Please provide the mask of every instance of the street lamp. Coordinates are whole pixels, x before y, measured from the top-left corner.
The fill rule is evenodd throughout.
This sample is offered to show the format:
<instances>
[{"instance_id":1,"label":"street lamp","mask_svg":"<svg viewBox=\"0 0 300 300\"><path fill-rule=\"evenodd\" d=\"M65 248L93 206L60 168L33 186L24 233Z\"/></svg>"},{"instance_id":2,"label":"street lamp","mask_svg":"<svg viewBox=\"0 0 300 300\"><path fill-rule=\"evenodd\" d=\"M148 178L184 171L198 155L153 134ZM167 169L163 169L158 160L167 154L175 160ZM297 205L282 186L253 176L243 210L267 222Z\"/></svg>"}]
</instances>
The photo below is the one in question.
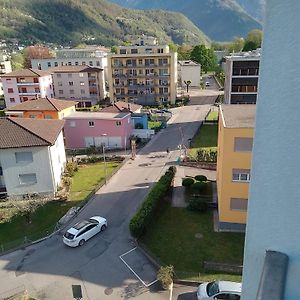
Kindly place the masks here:
<instances>
[{"instance_id":1,"label":"street lamp","mask_svg":"<svg viewBox=\"0 0 300 300\"><path fill-rule=\"evenodd\" d=\"M107 168L106 161L105 150L106 144L104 143L102 143L103 149L103 156L104 166L105 180L105 184L107 184ZM107 134L101 134L101 136L107 136Z\"/></svg>"}]
</instances>

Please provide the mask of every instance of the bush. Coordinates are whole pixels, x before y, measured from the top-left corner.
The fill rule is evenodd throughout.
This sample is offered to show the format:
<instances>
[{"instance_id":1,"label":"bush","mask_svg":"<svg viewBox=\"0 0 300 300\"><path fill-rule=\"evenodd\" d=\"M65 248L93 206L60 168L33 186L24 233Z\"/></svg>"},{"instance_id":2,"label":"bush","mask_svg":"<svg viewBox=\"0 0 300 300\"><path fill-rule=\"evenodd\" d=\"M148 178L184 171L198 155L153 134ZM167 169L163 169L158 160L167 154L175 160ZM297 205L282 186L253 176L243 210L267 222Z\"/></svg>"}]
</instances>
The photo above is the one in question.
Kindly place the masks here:
<instances>
[{"instance_id":1,"label":"bush","mask_svg":"<svg viewBox=\"0 0 300 300\"><path fill-rule=\"evenodd\" d=\"M217 160L217 149L208 149L210 150L204 149L199 149L197 153L197 160L201 162L214 162L214 164Z\"/></svg>"},{"instance_id":2,"label":"bush","mask_svg":"<svg viewBox=\"0 0 300 300\"><path fill-rule=\"evenodd\" d=\"M74 176L75 172L79 171L78 170L78 166L77 163L73 162L70 162L66 163L66 170L68 174L70 177Z\"/></svg>"},{"instance_id":3,"label":"bush","mask_svg":"<svg viewBox=\"0 0 300 300\"><path fill-rule=\"evenodd\" d=\"M206 200L201 198L191 198L188 203L188 204L187 208L192 211L205 212L208 210L208 204Z\"/></svg>"},{"instance_id":4,"label":"bush","mask_svg":"<svg viewBox=\"0 0 300 300\"><path fill-rule=\"evenodd\" d=\"M151 190L142 205L137 212L132 218L130 222L129 227L131 233L133 237L137 238L141 237L152 220L155 213L161 201L163 201L164 197L168 191L172 183L175 173L175 168L170 168L160 179Z\"/></svg>"},{"instance_id":5,"label":"bush","mask_svg":"<svg viewBox=\"0 0 300 300\"><path fill-rule=\"evenodd\" d=\"M157 274L157 279L161 282L164 289L168 289L172 283L173 281L174 271L174 267L170 265L171 266L164 266L160 267L160 268Z\"/></svg>"},{"instance_id":6,"label":"bush","mask_svg":"<svg viewBox=\"0 0 300 300\"><path fill-rule=\"evenodd\" d=\"M206 182L207 181L207 177L203 175L197 175L196 177L195 175L195 180L201 182Z\"/></svg>"},{"instance_id":7,"label":"bush","mask_svg":"<svg viewBox=\"0 0 300 300\"><path fill-rule=\"evenodd\" d=\"M191 192L195 194L199 194L205 190L207 185L205 182L203 182L199 181L201 182L196 182L192 185L191 186Z\"/></svg>"},{"instance_id":8,"label":"bush","mask_svg":"<svg viewBox=\"0 0 300 300\"><path fill-rule=\"evenodd\" d=\"M188 177L187 178L183 178L182 181L182 186L186 187L188 188L192 186L195 182L194 178Z\"/></svg>"}]
</instances>

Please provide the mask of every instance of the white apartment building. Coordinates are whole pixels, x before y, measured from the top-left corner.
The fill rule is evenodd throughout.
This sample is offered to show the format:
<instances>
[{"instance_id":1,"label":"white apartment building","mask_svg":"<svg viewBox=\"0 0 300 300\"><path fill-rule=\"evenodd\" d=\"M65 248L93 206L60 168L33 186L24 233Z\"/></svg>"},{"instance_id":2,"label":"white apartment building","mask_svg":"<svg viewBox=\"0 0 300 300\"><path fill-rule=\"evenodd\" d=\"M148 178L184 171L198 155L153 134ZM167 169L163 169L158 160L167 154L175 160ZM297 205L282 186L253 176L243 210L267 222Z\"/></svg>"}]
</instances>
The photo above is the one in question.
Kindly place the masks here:
<instances>
[{"instance_id":1,"label":"white apartment building","mask_svg":"<svg viewBox=\"0 0 300 300\"><path fill-rule=\"evenodd\" d=\"M190 86L193 87L200 87L201 77L201 65L191 60L182 60L178 61L178 84L183 87L186 86L184 82L190 80L191 82Z\"/></svg>"},{"instance_id":2,"label":"white apartment building","mask_svg":"<svg viewBox=\"0 0 300 300\"><path fill-rule=\"evenodd\" d=\"M15 71L2 75L3 92L4 94L6 107L10 107L15 105L32 99L39 98L53 98L53 92L52 77L50 72L32 69L24 69Z\"/></svg>"},{"instance_id":3,"label":"white apartment building","mask_svg":"<svg viewBox=\"0 0 300 300\"><path fill-rule=\"evenodd\" d=\"M0 55L0 96L4 95L3 94L3 87L1 78L4 74L12 72L12 69L11 62L6 55L2 55L1 57Z\"/></svg>"},{"instance_id":4,"label":"white apartment building","mask_svg":"<svg viewBox=\"0 0 300 300\"><path fill-rule=\"evenodd\" d=\"M35 194L52 195L56 192L61 181L66 159L62 130L65 122L61 120L44 120L20 118L1 118L0 123L1 128L0 135L0 194L12 197L21 197L27 194Z\"/></svg>"},{"instance_id":5,"label":"white apartment building","mask_svg":"<svg viewBox=\"0 0 300 300\"><path fill-rule=\"evenodd\" d=\"M106 97L106 93L104 75L103 69L99 68L81 65L82 66L64 66L53 68L50 70L53 75L53 81L55 98L59 99L74 100L78 101L78 107L90 107Z\"/></svg>"},{"instance_id":6,"label":"white apartment building","mask_svg":"<svg viewBox=\"0 0 300 300\"><path fill-rule=\"evenodd\" d=\"M154 37L142 36L137 42L130 46L121 46L117 48L117 53L108 55L108 71L110 98L113 102L118 101L122 101L145 105L158 105L162 103L175 103L177 86L177 53L171 53L168 45L157 45L157 41Z\"/></svg>"}]
</instances>

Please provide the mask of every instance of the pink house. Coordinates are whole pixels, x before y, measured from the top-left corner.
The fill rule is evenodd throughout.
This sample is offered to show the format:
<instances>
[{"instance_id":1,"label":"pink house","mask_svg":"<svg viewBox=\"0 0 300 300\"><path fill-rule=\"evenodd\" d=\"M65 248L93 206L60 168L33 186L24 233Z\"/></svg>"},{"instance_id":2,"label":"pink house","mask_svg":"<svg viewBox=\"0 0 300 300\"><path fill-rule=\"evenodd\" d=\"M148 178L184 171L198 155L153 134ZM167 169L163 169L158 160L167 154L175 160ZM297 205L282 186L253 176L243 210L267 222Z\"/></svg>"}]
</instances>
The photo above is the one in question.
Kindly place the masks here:
<instances>
[{"instance_id":1,"label":"pink house","mask_svg":"<svg viewBox=\"0 0 300 300\"><path fill-rule=\"evenodd\" d=\"M107 148L111 149L116 148L121 149L129 146L129 139L133 129L131 119L131 114L127 112L123 113L114 113L92 112L75 112L65 117L65 125L64 129L65 139L65 144L67 149L79 149L94 146L98 147L104 144Z\"/></svg>"}]
</instances>

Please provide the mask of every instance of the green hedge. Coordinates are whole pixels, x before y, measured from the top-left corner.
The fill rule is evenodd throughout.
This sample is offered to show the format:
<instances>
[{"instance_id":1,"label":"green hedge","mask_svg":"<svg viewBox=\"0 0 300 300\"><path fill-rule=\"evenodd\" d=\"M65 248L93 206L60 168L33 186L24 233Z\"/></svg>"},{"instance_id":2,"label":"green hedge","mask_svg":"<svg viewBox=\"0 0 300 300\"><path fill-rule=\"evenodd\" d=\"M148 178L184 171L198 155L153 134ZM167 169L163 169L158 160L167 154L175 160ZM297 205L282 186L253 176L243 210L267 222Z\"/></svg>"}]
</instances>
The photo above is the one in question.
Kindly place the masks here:
<instances>
[{"instance_id":1,"label":"green hedge","mask_svg":"<svg viewBox=\"0 0 300 300\"><path fill-rule=\"evenodd\" d=\"M207 181L207 177L203 175L199 175L195 176L195 179L196 181L205 182Z\"/></svg>"},{"instance_id":2,"label":"green hedge","mask_svg":"<svg viewBox=\"0 0 300 300\"><path fill-rule=\"evenodd\" d=\"M191 198L189 200L187 208L192 211L205 212L208 210L208 204L206 200L201 198Z\"/></svg>"},{"instance_id":3,"label":"green hedge","mask_svg":"<svg viewBox=\"0 0 300 300\"><path fill-rule=\"evenodd\" d=\"M183 178L182 181L182 186L186 187L190 187L195 183L195 179L190 177L186 177L188 178Z\"/></svg>"},{"instance_id":4,"label":"green hedge","mask_svg":"<svg viewBox=\"0 0 300 300\"><path fill-rule=\"evenodd\" d=\"M131 233L133 237L137 238L141 237L152 220L155 212L157 209L161 201L163 201L164 197L167 193L171 185L176 172L176 167L170 167L167 171L159 180L151 190L140 208L137 212L132 218L130 222L129 227Z\"/></svg>"}]
</instances>

